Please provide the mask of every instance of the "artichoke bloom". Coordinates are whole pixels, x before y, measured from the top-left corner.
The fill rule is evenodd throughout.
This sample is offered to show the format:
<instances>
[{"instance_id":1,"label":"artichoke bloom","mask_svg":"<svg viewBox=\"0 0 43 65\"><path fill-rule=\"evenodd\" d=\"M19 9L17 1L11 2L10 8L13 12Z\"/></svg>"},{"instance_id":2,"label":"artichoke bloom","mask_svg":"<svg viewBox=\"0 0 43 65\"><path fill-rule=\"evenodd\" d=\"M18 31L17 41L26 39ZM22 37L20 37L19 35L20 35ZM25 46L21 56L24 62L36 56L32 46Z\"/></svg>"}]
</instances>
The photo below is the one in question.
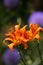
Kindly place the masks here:
<instances>
[{"instance_id":1,"label":"artichoke bloom","mask_svg":"<svg viewBox=\"0 0 43 65\"><path fill-rule=\"evenodd\" d=\"M20 23L19 25L15 25L14 29L12 30L14 31L11 31L5 34L5 35L8 37L4 39L3 42L6 46L6 41L11 41L11 45L10 43L8 46L12 51L13 49L13 47L21 44L25 47L23 48L28 48L28 46L27 42L34 41L32 40L37 39L39 43L40 39L40 35L39 34L40 30L43 31L43 28L39 27L38 24L34 24L30 23L30 29L28 30L26 30L27 25L23 26L25 27L20 28Z\"/></svg>"},{"instance_id":2,"label":"artichoke bloom","mask_svg":"<svg viewBox=\"0 0 43 65\"><path fill-rule=\"evenodd\" d=\"M6 65L18 65L18 64L20 61L20 56L18 50L16 48L12 51L9 49L7 49L4 53L2 57L3 61Z\"/></svg>"},{"instance_id":3,"label":"artichoke bloom","mask_svg":"<svg viewBox=\"0 0 43 65\"><path fill-rule=\"evenodd\" d=\"M40 12L34 12L29 16L28 20L28 24L32 23L33 24L37 24L41 27L43 27L43 12L39 11Z\"/></svg>"},{"instance_id":4,"label":"artichoke bloom","mask_svg":"<svg viewBox=\"0 0 43 65\"><path fill-rule=\"evenodd\" d=\"M20 0L4 0L3 3L4 1L4 5L8 8L14 8L18 5L19 1Z\"/></svg>"}]
</instances>

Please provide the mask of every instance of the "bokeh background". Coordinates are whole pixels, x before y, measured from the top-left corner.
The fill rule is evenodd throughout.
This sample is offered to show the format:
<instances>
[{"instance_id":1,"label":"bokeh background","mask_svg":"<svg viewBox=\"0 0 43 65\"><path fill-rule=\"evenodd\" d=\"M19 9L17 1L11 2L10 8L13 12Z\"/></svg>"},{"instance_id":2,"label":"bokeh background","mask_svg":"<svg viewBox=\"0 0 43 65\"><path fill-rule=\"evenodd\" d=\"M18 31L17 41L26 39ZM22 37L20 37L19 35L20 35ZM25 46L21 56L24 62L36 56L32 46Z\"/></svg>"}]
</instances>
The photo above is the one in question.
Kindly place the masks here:
<instances>
[{"instance_id":1,"label":"bokeh background","mask_svg":"<svg viewBox=\"0 0 43 65\"><path fill-rule=\"evenodd\" d=\"M43 0L0 0L0 65L9 65L11 61L7 62L7 60L5 61L3 60L3 55L5 54L5 56L8 56L6 55L5 51L7 51L7 54L9 52L9 54L14 52L9 52L9 51L7 51L8 48L7 47L3 45L3 42L2 41L4 39L4 35L9 30L10 27L16 24L21 23L22 26L24 26L25 24L28 24L28 26L30 21L29 21L30 16L33 12L42 12L42 14L43 14ZM29 49L25 50L21 46L21 51L23 51L21 52L23 56L23 58L25 59L25 62L27 65L40 65L40 58L39 58L39 53L38 53L37 46L36 46L36 41L35 41L35 44L31 42L29 45ZM42 59L43 60L43 39L40 41L41 44L40 44L40 51L41 51ZM23 62L20 60L20 57L19 60L20 62L18 63L18 61L15 61L16 63L18 63L17 65L24 65ZM12 65L16 65L14 64L14 59L13 60L12 62L13 64ZM42 23L43 23L43 15L42 16L41 18L42 18ZM14 55L18 54L19 51L17 51L17 53L14 54ZM41 38L43 38L43 35L41 35ZM9 63L9 64L6 64L6 62ZM18 56L17 59L18 59L19 55ZM15 56L13 58L15 58ZM39 19L40 19L40 16ZM43 24L42 27L43 27ZM13 55L13 54L10 54ZM36 16L37 16L37 15ZM34 17L33 18L34 18ZM41 22L41 21L40 21ZM32 44L31 43L32 43ZM15 50L16 51L16 50ZM12 58L11 58L12 59ZM10 60L10 59L9 59ZM43 65L43 64L42 65Z\"/></svg>"}]
</instances>

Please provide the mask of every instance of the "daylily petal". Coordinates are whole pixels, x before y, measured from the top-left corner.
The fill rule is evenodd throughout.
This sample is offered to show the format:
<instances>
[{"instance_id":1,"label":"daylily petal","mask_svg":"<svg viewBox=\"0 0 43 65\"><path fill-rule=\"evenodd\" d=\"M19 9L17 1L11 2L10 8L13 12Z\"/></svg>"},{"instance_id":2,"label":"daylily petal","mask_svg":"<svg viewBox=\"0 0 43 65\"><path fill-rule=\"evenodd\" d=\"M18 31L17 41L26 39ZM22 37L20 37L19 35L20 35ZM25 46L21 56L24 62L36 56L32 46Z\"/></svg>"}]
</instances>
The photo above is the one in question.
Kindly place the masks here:
<instances>
[{"instance_id":1,"label":"daylily petal","mask_svg":"<svg viewBox=\"0 0 43 65\"><path fill-rule=\"evenodd\" d=\"M33 33L37 30L38 26L37 24L32 24L32 22L30 25L30 29L32 32Z\"/></svg>"},{"instance_id":2,"label":"daylily petal","mask_svg":"<svg viewBox=\"0 0 43 65\"><path fill-rule=\"evenodd\" d=\"M37 29L34 33L35 36L41 29L42 32L43 29L41 27L37 28Z\"/></svg>"},{"instance_id":3,"label":"daylily petal","mask_svg":"<svg viewBox=\"0 0 43 65\"><path fill-rule=\"evenodd\" d=\"M13 46L16 44L12 43L7 46L11 49L9 50L13 50Z\"/></svg>"},{"instance_id":4,"label":"daylily petal","mask_svg":"<svg viewBox=\"0 0 43 65\"><path fill-rule=\"evenodd\" d=\"M29 25L26 25L19 30L23 31L27 29L25 28Z\"/></svg>"},{"instance_id":5,"label":"daylily petal","mask_svg":"<svg viewBox=\"0 0 43 65\"><path fill-rule=\"evenodd\" d=\"M7 36L11 36L9 37L15 38L15 36L14 32L10 32L5 34Z\"/></svg>"},{"instance_id":6,"label":"daylily petal","mask_svg":"<svg viewBox=\"0 0 43 65\"><path fill-rule=\"evenodd\" d=\"M20 29L20 24L16 25L15 26L15 31Z\"/></svg>"},{"instance_id":7,"label":"daylily petal","mask_svg":"<svg viewBox=\"0 0 43 65\"><path fill-rule=\"evenodd\" d=\"M8 40L13 42L13 39L9 38L5 38L3 41L3 42L6 46L6 41L8 41Z\"/></svg>"},{"instance_id":8,"label":"daylily petal","mask_svg":"<svg viewBox=\"0 0 43 65\"><path fill-rule=\"evenodd\" d=\"M28 42L28 39L24 38L25 37L21 37L19 38L25 42Z\"/></svg>"},{"instance_id":9,"label":"daylily petal","mask_svg":"<svg viewBox=\"0 0 43 65\"><path fill-rule=\"evenodd\" d=\"M36 38L38 41L39 44L41 37L40 39L40 35L37 34L34 38Z\"/></svg>"}]
</instances>

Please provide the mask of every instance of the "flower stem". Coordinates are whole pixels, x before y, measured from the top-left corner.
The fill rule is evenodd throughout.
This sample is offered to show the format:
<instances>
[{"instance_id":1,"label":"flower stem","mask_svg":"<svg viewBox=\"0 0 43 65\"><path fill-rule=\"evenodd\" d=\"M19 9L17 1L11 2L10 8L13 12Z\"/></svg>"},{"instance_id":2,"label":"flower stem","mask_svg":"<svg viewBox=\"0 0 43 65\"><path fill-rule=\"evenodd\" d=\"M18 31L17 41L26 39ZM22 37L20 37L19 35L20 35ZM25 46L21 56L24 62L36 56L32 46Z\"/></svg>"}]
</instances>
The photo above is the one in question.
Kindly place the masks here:
<instances>
[{"instance_id":1,"label":"flower stem","mask_svg":"<svg viewBox=\"0 0 43 65\"><path fill-rule=\"evenodd\" d=\"M21 52L22 51L19 51L21 58L21 59L24 64L25 65L26 65L24 58Z\"/></svg>"},{"instance_id":2,"label":"flower stem","mask_svg":"<svg viewBox=\"0 0 43 65\"><path fill-rule=\"evenodd\" d=\"M21 59L24 65L27 65L25 61L24 57L21 51L20 46L18 50L19 50L19 53L21 57Z\"/></svg>"},{"instance_id":3,"label":"flower stem","mask_svg":"<svg viewBox=\"0 0 43 65\"><path fill-rule=\"evenodd\" d=\"M41 53L39 48L39 44L37 44L39 54L41 62L41 65L42 65L42 60Z\"/></svg>"}]
</instances>

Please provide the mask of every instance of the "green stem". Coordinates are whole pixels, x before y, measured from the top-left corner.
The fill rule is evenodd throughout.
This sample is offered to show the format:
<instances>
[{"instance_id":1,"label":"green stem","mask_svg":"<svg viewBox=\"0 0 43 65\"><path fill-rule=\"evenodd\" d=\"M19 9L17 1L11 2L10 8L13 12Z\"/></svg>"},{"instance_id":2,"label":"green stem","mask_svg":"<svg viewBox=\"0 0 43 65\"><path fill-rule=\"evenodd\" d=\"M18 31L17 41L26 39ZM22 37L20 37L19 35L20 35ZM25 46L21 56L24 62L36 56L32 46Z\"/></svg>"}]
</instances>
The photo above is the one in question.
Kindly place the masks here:
<instances>
[{"instance_id":1,"label":"green stem","mask_svg":"<svg viewBox=\"0 0 43 65\"><path fill-rule=\"evenodd\" d=\"M23 55L21 51L20 47L18 47L19 53L21 57L21 59L24 65L26 65L26 63Z\"/></svg>"},{"instance_id":2,"label":"green stem","mask_svg":"<svg viewBox=\"0 0 43 65\"><path fill-rule=\"evenodd\" d=\"M20 50L19 51L21 58L21 59L24 64L25 65L26 65L24 58Z\"/></svg>"},{"instance_id":3,"label":"green stem","mask_svg":"<svg viewBox=\"0 0 43 65\"><path fill-rule=\"evenodd\" d=\"M37 44L39 54L41 62L41 65L42 65L42 60L41 53L39 48L39 44Z\"/></svg>"}]
</instances>

